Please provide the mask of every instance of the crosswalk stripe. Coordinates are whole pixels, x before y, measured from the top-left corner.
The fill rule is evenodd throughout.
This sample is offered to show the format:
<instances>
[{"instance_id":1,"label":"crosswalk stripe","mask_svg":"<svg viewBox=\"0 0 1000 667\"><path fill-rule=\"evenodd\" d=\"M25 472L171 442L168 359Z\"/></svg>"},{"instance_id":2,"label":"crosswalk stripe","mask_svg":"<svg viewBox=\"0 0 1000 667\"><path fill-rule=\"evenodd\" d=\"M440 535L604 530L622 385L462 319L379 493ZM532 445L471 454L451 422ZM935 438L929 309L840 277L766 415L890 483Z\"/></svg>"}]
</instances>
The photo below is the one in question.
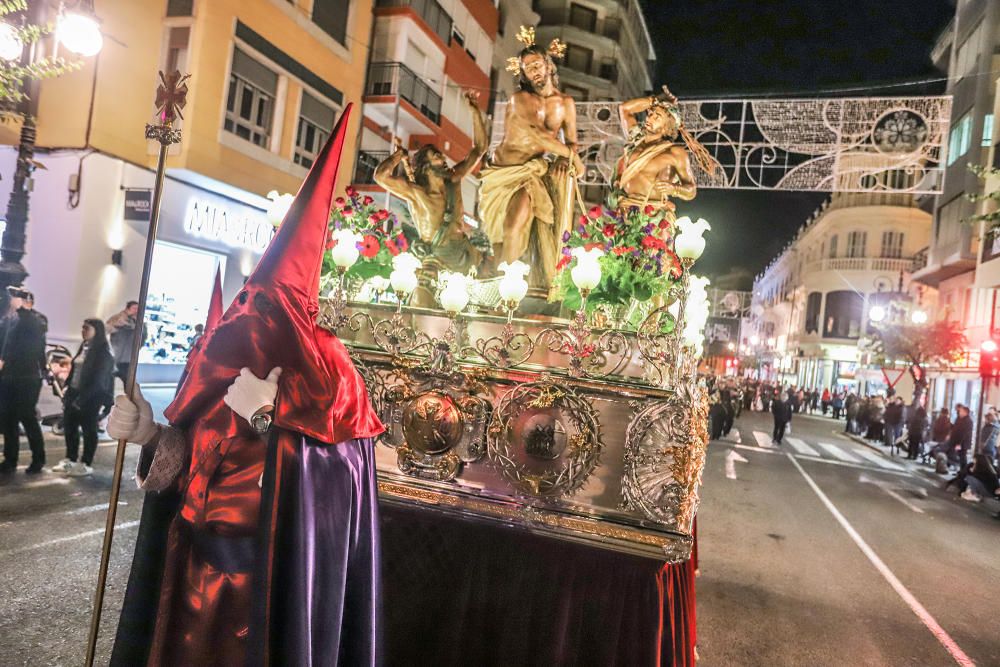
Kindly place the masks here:
<instances>
[{"instance_id":1,"label":"crosswalk stripe","mask_svg":"<svg viewBox=\"0 0 1000 667\"><path fill-rule=\"evenodd\" d=\"M872 452L860 449L855 451L859 455L881 467L891 470L906 470L903 466L892 462Z\"/></svg>"},{"instance_id":2,"label":"crosswalk stripe","mask_svg":"<svg viewBox=\"0 0 1000 667\"><path fill-rule=\"evenodd\" d=\"M754 430L753 433L754 437L757 442L759 447L766 448L773 448L771 436L763 432Z\"/></svg>"},{"instance_id":3,"label":"crosswalk stripe","mask_svg":"<svg viewBox=\"0 0 1000 667\"><path fill-rule=\"evenodd\" d=\"M793 437L788 437L784 440L797 451L796 452L803 455L820 456L818 452L801 439Z\"/></svg>"},{"instance_id":4,"label":"crosswalk stripe","mask_svg":"<svg viewBox=\"0 0 1000 667\"><path fill-rule=\"evenodd\" d=\"M841 448L829 443L817 443L818 446L832 456L842 461L852 463L860 463L859 459Z\"/></svg>"}]
</instances>

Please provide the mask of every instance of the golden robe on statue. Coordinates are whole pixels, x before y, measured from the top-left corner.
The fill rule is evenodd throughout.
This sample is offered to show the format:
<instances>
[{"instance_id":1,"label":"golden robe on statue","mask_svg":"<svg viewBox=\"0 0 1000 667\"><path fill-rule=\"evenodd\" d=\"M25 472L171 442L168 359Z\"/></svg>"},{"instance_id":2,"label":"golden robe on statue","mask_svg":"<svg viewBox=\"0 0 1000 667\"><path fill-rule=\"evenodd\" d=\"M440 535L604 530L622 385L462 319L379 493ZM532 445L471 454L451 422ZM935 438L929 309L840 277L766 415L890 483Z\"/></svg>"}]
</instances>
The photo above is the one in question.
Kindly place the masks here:
<instances>
[{"instance_id":1,"label":"golden robe on statue","mask_svg":"<svg viewBox=\"0 0 1000 667\"><path fill-rule=\"evenodd\" d=\"M533 220L528 231L528 249L525 259L531 268L529 280L532 286L548 288L554 278L562 234L568 230L572 211L567 202L567 182L558 183L550 171L553 163L539 156L521 165L497 166L489 163L481 170L480 211L484 232L494 245L511 241L505 224L511 200L519 190L525 190L530 198L533 215Z\"/></svg>"}]
</instances>

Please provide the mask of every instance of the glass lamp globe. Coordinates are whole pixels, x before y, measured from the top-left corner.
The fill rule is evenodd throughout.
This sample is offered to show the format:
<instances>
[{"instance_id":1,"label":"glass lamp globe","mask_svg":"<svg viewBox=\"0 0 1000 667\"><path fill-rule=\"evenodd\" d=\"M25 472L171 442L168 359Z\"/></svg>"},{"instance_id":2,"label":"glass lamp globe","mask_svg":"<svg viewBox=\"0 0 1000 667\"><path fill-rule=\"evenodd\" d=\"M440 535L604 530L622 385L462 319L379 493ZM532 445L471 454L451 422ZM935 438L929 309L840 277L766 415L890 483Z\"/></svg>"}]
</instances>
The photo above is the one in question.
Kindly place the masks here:
<instances>
[{"instance_id":1,"label":"glass lamp globe","mask_svg":"<svg viewBox=\"0 0 1000 667\"><path fill-rule=\"evenodd\" d=\"M700 218L694 223L689 217L685 216L676 221L677 228L681 230L675 239L675 252L681 259L696 260L703 254L705 247L704 231L712 229L706 219Z\"/></svg>"},{"instance_id":2,"label":"glass lamp globe","mask_svg":"<svg viewBox=\"0 0 1000 667\"><path fill-rule=\"evenodd\" d=\"M526 295L529 287L525 278L530 269L528 265L520 261L515 261L511 263L503 262L498 266L498 270L504 274L498 285L498 292L505 303L519 303Z\"/></svg>"},{"instance_id":3,"label":"glass lamp globe","mask_svg":"<svg viewBox=\"0 0 1000 667\"><path fill-rule=\"evenodd\" d=\"M571 271L571 278L575 286L581 291L589 291L597 287L602 277L602 271L598 260L605 254L601 249L595 248L588 250L579 247L573 249L572 254L577 260L577 264Z\"/></svg>"},{"instance_id":4,"label":"glass lamp globe","mask_svg":"<svg viewBox=\"0 0 1000 667\"><path fill-rule=\"evenodd\" d=\"M97 20L91 15L84 13L66 11L59 16L56 28L56 37L59 43L75 54L87 57L96 55L103 48L103 38Z\"/></svg>"},{"instance_id":5,"label":"glass lamp globe","mask_svg":"<svg viewBox=\"0 0 1000 667\"><path fill-rule=\"evenodd\" d=\"M360 252L357 246L362 240L362 236L353 230L341 229L333 232L332 237L336 241L336 245L330 250L332 260L338 268L345 269L349 268L354 265L360 256Z\"/></svg>"},{"instance_id":6,"label":"glass lamp globe","mask_svg":"<svg viewBox=\"0 0 1000 667\"><path fill-rule=\"evenodd\" d=\"M11 61L19 59L23 51L23 44L19 38L14 27L4 22L0 22L0 59Z\"/></svg>"},{"instance_id":7,"label":"glass lamp globe","mask_svg":"<svg viewBox=\"0 0 1000 667\"><path fill-rule=\"evenodd\" d=\"M469 287L469 280L465 275L456 273L444 273L441 278L444 283L444 287L439 296L439 300L443 308L449 313L456 314L465 309L469 302L470 298L468 289Z\"/></svg>"},{"instance_id":8,"label":"glass lamp globe","mask_svg":"<svg viewBox=\"0 0 1000 667\"><path fill-rule=\"evenodd\" d=\"M278 226L283 220L294 200L294 195L288 193L280 194L275 190L271 190L267 195L269 202L265 215L273 225Z\"/></svg>"}]
</instances>

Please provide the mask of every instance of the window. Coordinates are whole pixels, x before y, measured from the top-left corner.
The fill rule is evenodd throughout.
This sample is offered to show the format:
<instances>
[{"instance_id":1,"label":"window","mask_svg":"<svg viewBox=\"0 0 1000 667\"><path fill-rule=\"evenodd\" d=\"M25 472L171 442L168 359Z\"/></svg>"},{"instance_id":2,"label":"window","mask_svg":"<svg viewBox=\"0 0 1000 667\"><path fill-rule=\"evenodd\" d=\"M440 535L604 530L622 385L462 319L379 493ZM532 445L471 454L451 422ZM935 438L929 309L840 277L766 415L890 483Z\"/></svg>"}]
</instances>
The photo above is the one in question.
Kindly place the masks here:
<instances>
[{"instance_id":1,"label":"window","mask_svg":"<svg viewBox=\"0 0 1000 667\"><path fill-rule=\"evenodd\" d=\"M166 14L167 17L188 17L193 15L193 6L194 0L168 0Z\"/></svg>"},{"instance_id":2,"label":"window","mask_svg":"<svg viewBox=\"0 0 1000 667\"><path fill-rule=\"evenodd\" d=\"M457 27L453 26L452 28L451 41L458 44L460 46L464 47L465 43L465 38L463 34Z\"/></svg>"},{"instance_id":3,"label":"window","mask_svg":"<svg viewBox=\"0 0 1000 667\"><path fill-rule=\"evenodd\" d=\"M890 231L882 232L882 238L881 257L886 258L893 258L897 259L902 257L904 238L903 232Z\"/></svg>"},{"instance_id":4,"label":"window","mask_svg":"<svg viewBox=\"0 0 1000 667\"><path fill-rule=\"evenodd\" d=\"M967 113L952 126L949 138L948 154L947 165L949 166L953 164L969 150L971 144L972 128L972 119L971 112Z\"/></svg>"},{"instance_id":5,"label":"window","mask_svg":"<svg viewBox=\"0 0 1000 667\"><path fill-rule=\"evenodd\" d=\"M984 119L983 132L981 144L981 147L990 147L992 144L993 129L994 121L994 114L990 113L985 115Z\"/></svg>"},{"instance_id":6,"label":"window","mask_svg":"<svg viewBox=\"0 0 1000 667\"><path fill-rule=\"evenodd\" d=\"M584 73L590 74L593 57L593 51L576 45L568 45L565 56L565 63L568 68Z\"/></svg>"},{"instance_id":7,"label":"window","mask_svg":"<svg viewBox=\"0 0 1000 667\"><path fill-rule=\"evenodd\" d=\"M865 257L865 250L867 233L863 231L853 231L848 234L847 241L847 252L846 256L850 258L856 258Z\"/></svg>"},{"instance_id":8,"label":"window","mask_svg":"<svg viewBox=\"0 0 1000 667\"><path fill-rule=\"evenodd\" d=\"M826 294L826 308L823 333L824 337L857 339L859 336L864 305L864 298L855 291L834 291Z\"/></svg>"},{"instance_id":9,"label":"window","mask_svg":"<svg viewBox=\"0 0 1000 667\"><path fill-rule=\"evenodd\" d=\"M268 147L271 132L272 118L278 80L278 75L237 48L234 52L233 63L230 78L224 129L237 135L259 146Z\"/></svg>"},{"instance_id":10,"label":"window","mask_svg":"<svg viewBox=\"0 0 1000 667\"><path fill-rule=\"evenodd\" d=\"M570 5L569 24L588 32L595 32L597 24L597 11L574 3Z\"/></svg>"},{"instance_id":11,"label":"window","mask_svg":"<svg viewBox=\"0 0 1000 667\"><path fill-rule=\"evenodd\" d=\"M831 259L836 258L838 254L838 237L839 236L835 235L830 238L829 253L828 257Z\"/></svg>"},{"instance_id":12,"label":"window","mask_svg":"<svg viewBox=\"0 0 1000 667\"><path fill-rule=\"evenodd\" d=\"M167 51L164 71L167 73L178 71L184 72L187 68L187 64L188 48L190 36L190 26L184 26L182 27L172 27L168 29L167 44Z\"/></svg>"},{"instance_id":13,"label":"window","mask_svg":"<svg viewBox=\"0 0 1000 667\"><path fill-rule=\"evenodd\" d=\"M346 34L348 14L351 3L350 0L314 0L312 12L312 20L321 29L343 45L346 41Z\"/></svg>"},{"instance_id":14,"label":"window","mask_svg":"<svg viewBox=\"0 0 1000 667\"><path fill-rule=\"evenodd\" d=\"M807 302L805 325L805 333L815 333L819 331L819 325L821 314L823 296L821 292L813 292L808 295Z\"/></svg>"},{"instance_id":15,"label":"window","mask_svg":"<svg viewBox=\"0 0 1000 667\"><path fill-rule=\"evenodd\" d=\"M982 21L959 47L956 55L955 68L953 75L957 78L961 78L973 72L976 67L978 57L982 47L984 25Z\"/></svg>"},{"instance_id":16,"label":"window","mask_svg":"<svg viewBox=\"0 0 1000 667\"><path fill-rule=\"evenodd\" d=\"M311 167L315 158L328 138L335 121L336 111L307 92L303 90L297 129L295 149L293 158L294 162L307 168Z\"/></svg>"}]
</instances>

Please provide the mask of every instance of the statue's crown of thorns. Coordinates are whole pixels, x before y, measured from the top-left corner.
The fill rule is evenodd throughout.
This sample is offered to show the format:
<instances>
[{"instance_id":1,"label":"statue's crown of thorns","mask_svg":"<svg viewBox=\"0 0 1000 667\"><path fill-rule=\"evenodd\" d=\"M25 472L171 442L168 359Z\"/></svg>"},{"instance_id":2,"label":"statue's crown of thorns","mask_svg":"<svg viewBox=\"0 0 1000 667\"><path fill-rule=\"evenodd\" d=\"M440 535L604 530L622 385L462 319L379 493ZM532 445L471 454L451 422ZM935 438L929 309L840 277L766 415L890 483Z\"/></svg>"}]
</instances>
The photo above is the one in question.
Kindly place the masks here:
<instances>
[{"instance_id":1,"label":"statue's crown of thorns","mask_svg":"<svg viewBox=\"0 0 1000 667\"><path fill-rule=\"evenodd\" d=\"M526 26L521 25L515 39L524 44L524 48L530 48L536 45L536 33L534 27ZM559 38L555 38L550 43L546 51L549 56L554 59L561 59L564 57L567 47L566 43L562 42ZM522 71L521 61L519 56L513 56L507 59L507 71L516 77L521 75Z\"/></svg>"}]
</instances>

